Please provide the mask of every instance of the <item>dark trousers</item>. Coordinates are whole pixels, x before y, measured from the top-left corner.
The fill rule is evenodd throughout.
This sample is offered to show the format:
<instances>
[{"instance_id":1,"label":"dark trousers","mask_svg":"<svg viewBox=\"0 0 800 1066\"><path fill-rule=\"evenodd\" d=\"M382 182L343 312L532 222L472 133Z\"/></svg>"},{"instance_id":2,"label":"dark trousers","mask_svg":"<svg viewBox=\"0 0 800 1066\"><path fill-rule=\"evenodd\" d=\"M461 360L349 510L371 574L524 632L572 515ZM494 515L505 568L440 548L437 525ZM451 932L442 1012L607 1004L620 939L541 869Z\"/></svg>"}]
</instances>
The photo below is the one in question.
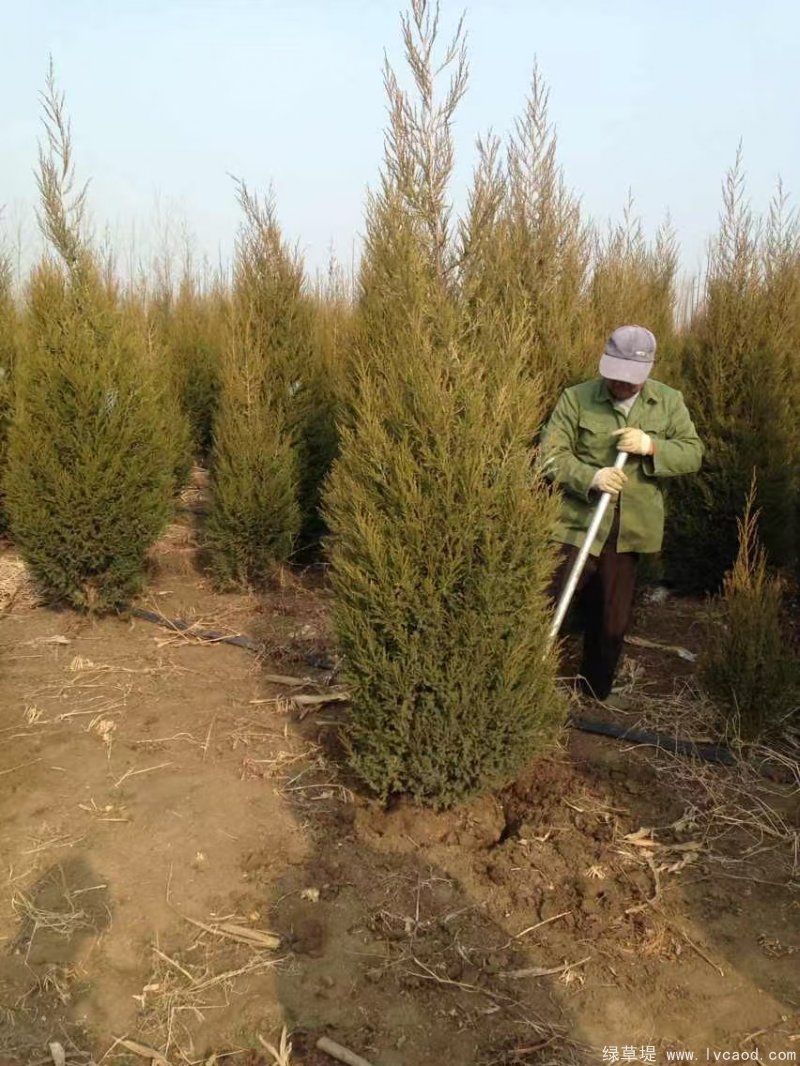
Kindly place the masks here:
<instances>
[{"instance_id":1,"label":"dark trousers","mask_svg":"<svg viewBox=\"0 0 800 1066\"><path fill-rule=\"evenodd\" d=\"M574 602L580 598L585 617L583 651L580 673L584 689L602 701L609 695L623 646L624 638L631 621L639 553L616 551L619 523L617 511L609 537L599 557L589 556L579 582ZM562 544L562 560L557 569L551 585L551 596L556 602L565 585L579 548Z\"/></svg>"}]
</instances>

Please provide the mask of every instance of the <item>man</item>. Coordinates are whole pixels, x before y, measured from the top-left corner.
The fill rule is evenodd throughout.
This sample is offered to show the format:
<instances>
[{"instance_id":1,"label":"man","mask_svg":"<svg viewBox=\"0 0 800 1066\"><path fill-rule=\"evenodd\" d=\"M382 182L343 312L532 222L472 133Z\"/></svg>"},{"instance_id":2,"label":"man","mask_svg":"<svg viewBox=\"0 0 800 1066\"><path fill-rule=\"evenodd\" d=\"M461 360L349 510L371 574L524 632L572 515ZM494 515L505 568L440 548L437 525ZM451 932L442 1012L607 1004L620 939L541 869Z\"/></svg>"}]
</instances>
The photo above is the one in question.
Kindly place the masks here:
<instances>
[{"instance_id":1,"label":"man","mask_svg":"<svg viewBox=\"0 0 800 1066\"><path fill-rule=\"evenodd\" d=\"M656 340L652 333L639 325L624 325L612 332L599 364L599 377L564 390L543 434L542 452L548 476L563 489L562 508L554 536L563 546L561 563L554 578L553 595L557 598L566 581L602 491L610 493L611 500L577 589L582 591L586 613L581 680L583 690L601 700L608 698L631 617L638 560L641 553L656 553L661 549L665 519L661 479L698 471L704 451L680 392L649 378L655 360ZM618 450L629 454L624 471L613 466Z\"/></svg>"}]
</instances>

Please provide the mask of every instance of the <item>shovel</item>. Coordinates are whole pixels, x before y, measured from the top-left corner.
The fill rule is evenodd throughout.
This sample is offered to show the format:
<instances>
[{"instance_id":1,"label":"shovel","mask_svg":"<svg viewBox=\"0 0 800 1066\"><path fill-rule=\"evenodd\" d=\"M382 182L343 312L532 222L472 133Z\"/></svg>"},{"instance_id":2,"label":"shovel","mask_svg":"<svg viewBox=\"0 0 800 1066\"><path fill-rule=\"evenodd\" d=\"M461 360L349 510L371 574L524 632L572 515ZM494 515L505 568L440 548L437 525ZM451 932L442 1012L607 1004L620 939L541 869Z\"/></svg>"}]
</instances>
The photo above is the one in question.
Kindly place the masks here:
<instances>
[{"instance_id":1,"label":"shovel","mask_svg":"<svg viewBox=\"0 0 800 1066\"><path fill-rule=\"evenodd\" d=\"M548 638L550 645L557 637L576 589L597 533L612 496L607 492L602 492L597 504L583 544L574 562L558 602ZM628 452L619 452L613 465L617 469L622 469L628 458Z\"/></svg>"}]
</instances>

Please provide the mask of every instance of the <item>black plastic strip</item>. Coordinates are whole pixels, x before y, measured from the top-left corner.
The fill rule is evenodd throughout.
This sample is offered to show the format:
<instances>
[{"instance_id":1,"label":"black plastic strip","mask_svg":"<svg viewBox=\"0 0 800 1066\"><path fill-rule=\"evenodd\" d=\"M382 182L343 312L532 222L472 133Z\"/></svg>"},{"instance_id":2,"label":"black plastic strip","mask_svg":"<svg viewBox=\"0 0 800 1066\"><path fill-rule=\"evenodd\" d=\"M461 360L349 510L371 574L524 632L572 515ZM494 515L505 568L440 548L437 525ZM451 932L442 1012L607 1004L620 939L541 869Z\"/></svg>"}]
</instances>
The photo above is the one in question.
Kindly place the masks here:
<instances>
[{"instance_id":1,"label":"black plastic strip","mask_svg":"<svg viewBox=\"0 0 800 1066\"><path fill-rule=\"evenodd\" d=\"M594 734L603 735L635 744L651 745L675 754L698 757L707 761L728 765L735 765L736 760L727 748L719 745L701 745L693 741L681 740L661 734L627 728L609 723L573 716L570 720L571 725L581 731Z\"/></svg>"},{"instance_id":2,"label":"black plastic strip","mask_svg":"<svg viewBox=\"0 0 800 1066\"><path fill-rule=\"evenodd\" d=\"M220 632L196 629L195 624L181 619L170 619L157 613L141 608L133 608L129 613L137 618L152 622L166 628L182 632L191 632L191 635L203 640L216 643L225 643L240 647L258 653L263 652L263 644L245 635L227 635Z\"/></svg>"}]
</instances>

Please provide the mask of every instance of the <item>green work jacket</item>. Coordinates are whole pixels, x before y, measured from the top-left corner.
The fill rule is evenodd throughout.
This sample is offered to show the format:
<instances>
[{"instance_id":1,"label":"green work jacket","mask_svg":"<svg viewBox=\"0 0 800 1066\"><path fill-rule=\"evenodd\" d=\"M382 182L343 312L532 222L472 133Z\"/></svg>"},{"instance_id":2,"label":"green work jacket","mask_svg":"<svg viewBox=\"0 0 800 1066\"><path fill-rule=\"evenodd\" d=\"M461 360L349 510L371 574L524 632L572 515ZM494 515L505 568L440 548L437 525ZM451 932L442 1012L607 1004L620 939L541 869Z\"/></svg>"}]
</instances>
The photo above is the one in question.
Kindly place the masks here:
<instances>
[{"instance_id":1,"label":"green work jacket","mask_svg":"<svg viewBox=\"0 0 800 1066\"><path fill-rule=\"evenodd\" d=\"M647 380L628 416L613 407L614 400L601 377L564 390L543 433L541 455L546 475L564 490L560 517L554 535L558 542L578 546L582 544L600 493L589 488L597 469L613 465L617 454L615 431L628 425L642 429L654 439L654 456L629 455L625 468L628 481L618 499L620 521L616 550L623 552L655 553L661 549L664 529L664 506L661 479L696 472L701 466L703 448L680 392L655 380ZM590 553L598 556L609 535L614 516L614 507L609 505Z\"/></svg>"}]
</instances>

